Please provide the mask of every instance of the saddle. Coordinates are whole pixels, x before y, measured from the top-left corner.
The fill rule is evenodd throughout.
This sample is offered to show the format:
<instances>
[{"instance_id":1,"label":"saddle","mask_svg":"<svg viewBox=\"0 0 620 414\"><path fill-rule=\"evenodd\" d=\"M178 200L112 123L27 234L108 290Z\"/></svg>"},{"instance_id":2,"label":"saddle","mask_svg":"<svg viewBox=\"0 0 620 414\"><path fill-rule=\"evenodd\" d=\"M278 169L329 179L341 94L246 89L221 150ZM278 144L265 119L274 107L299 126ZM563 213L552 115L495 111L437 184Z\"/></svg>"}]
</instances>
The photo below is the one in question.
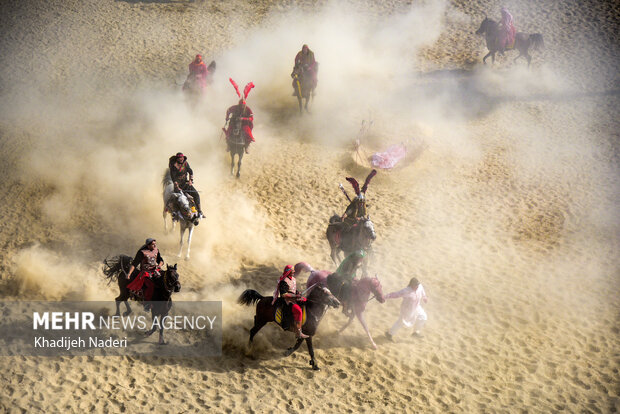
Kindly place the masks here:
<instances>
[{"instance_id":1,"label":"saddle","mask_svg":"<svg viewBox=\"0 0 620 414\"><path fill-rule=\"evenodd\" d=\"M275 322L279 325L285 330L289 330L293 326L294 320L293 321L292 306L286 303L283 298L278 298L275 303L275 307L274 318ZM302 326L306 321L306 304L299 304L302 309Z\"/></svg>"}]
</instances>

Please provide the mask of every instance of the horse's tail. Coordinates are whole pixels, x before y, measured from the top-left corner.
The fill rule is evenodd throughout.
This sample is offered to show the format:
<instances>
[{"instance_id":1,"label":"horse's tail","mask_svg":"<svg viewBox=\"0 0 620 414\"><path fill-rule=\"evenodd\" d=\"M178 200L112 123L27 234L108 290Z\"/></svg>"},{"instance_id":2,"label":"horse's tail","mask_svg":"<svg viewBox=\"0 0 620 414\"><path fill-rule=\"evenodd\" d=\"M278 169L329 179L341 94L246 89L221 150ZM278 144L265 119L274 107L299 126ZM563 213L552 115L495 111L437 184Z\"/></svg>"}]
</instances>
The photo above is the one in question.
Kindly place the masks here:
<instances>
[{"instance_id":1,"label":"horse's tail","mask_svg":"<svg viewBox=\"0 0 620 414\"><path fill-rule=\"evenodd\" d=\"M531 34L530 37L532 44L533 50L539 50L543 48L544 47L544 43L542 35L543 34L537 33L533 34Z\"/></svg>"},{"instance_id":2,"label":"horse's tail","mask_svg":"<svg viewBox=\"0 0 620 414\"><path fill-rule=\"evenodd\" d=\"M120 255L109 258L104 259L102 272L109 283L117 281L120 274L126 275L129 269L132 258L128 256L124 255Z\"/></svg>"},{"instance_id":3,"label":"horse's tail","mask_svg":"<svg viewBox=\"0 0 620 414\"><path fill-rule=\"evenodd\" d=\"M239 304L249 306L265 298L264 296L263 296L258 292L252 289L246 289L240 296L237 301Z\"/></svg>"}]
</instances>

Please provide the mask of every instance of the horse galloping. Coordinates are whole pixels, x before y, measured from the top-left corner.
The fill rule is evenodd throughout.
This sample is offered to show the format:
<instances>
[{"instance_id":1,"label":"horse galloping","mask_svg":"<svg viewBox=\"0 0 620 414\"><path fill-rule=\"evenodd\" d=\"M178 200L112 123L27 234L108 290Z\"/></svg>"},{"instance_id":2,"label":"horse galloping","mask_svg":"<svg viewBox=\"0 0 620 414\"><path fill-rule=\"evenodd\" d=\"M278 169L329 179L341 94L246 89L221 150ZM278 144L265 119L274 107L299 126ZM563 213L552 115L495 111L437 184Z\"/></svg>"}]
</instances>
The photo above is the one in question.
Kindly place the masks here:
<instances>
[{"instance_id":1,"label":"horse galloping","mask_svg":"<svg viewBox=\"0 0 620 414\"><path fill-rule=\"evenodd\" d=\"M294 96L296 96L298 100L300 114L303 114L302 108L309 112L308 107L310 100L314 95L314 91L316 87L311 70L301 65L294 69L292 74L293 80ZM302 100L305 100L305 105L302 105Z\"/></svg>"},{"instance_id":2,"label":"horse galloping","mask_svg":"<svg viewBox=\"0 0 620 414\"><path fill-rule=\"evenodd\" d=\"M191 205L188 197L183 191L175 192L174 188L174 184L171 178L169 169L167 169L162 180L164 209L163 210L164 227L165 233L168 233L167 221L166 218L169 212L172 218L172 227L171 231L174 231L177 220L180 225L180 241L178 257L182 255L184 232L188 230L187 249L187 253L185 259L189 261L190 255L190 248L194 227L198 226L201 216Z\"/></svg>"},{"instance_id":3,"label":"horse galloping","mask_svg":"<svg viewBox=\"0 0 620 414\"><path fill-rule=\"evenodd\" d=\"M381 284L377 276L372 278L366 277L359 279L354 279L347 292L343 288L344 284L337 274L326 271L316 271L306 263L302 262L295 265L295 270L305 270L310 272L307 282L308 287L316 286L327 287L346 308L350 310L348 322L337 333L343 332L351 323L356 316L365 331L374 349L378 348L370 333L364 315L365 309L371 294L381 303L385 302Z\"/></svg>"},{"instance_id":4,"label":"horse galloping","mask_svg":"<svg viewBox=\"0 0 620 414\"><path fill-rule=\"evenodd\" d=\"M126 307L126 311L123 316L131 315L132 311L128 299L140 301L141 299L135 296L127 287L140 272L136 269L131 276L128 273L133 258L126 255L119 255L109 259L104 260L103 272L108 282L117 281L120 293L115 299L116 307L116 312L115 316L120 316L120 303L124 302ZM153 320L157 319L161 322L168 313L172 305L172 301L171 297L173 292L179 292L181 288L177 271L177 264L173 266L167 265L167 268L160 277L153 279L154 286L153 297L149 303L151 306L151 315ZM160 323L159 344L165 344L163 330L164 323ZM158 327L154 323L152 329L146 332L146 336L151 335Z\"/></svg>"},{"instance_id":5,"label":"horse galloping","mask_svg":"<svg viewBox=\"0 0 620 414\"><path fill-rule=\"evenodd\" d=\"M236 178L240 178L240 171L243 157L245 153L246 139L242 126L242 121L240 117L236 117L231 120L232 126L231 124L230 134L228 138L228 151L230 152L231 160L231 176L234 175L234 166L235 154L238 158Z\"/></svg>"},{"instance_id":6,"label":"horse galloping","mask_svg":"<svg viewBox=\"0 0 620 414\"><path fill-rule=\"evenodd\" d=\"M338 307L341 303L334 297L329 290L323 287L318 287L310 292L305 305L307 315L305 323L302 326L302 332L309 336L305 339L310 357L310 364L313 370L319 370L314 355L312 339L328 307ZM256 291L251 289L247 289L241 295L238 300L239 304L250 306L252 304L256 303L256 313L254 319L254 326L251 328L249 342L251 346L254 337L259 330L268 323L276 321L277 304L272 304L273 296L265 297ZM303 338L298 338L295 344L286 350L285 355L289 356L299 348L304 340ZM291 325L288 330L292 330L292 323Z\"/></svg>"},{"instance_id":7,"label":"horse galloping","mask_svg":"<svg viewBox=\"0 0 620 414\"><path fill-rule=\"evenodd\" d=\"M489 52L483 59L483 63L486 64L486 60L490 55L492 58L492 62L495 63L495 54L500 48L500 24L492 19L485 17L475 34L480 35L485 35L486 45ZM542 34L538 33L530 34L519 32L517 32L515 36L514 45L512 48L506 48L507 51L515 49L519 51L519 55L513 60L515 61L520 57L525 57L530 65L532 57L529 55L528 51L531 46L533 50L541 49L544 45Z\"/></svg>"}]
</instances>

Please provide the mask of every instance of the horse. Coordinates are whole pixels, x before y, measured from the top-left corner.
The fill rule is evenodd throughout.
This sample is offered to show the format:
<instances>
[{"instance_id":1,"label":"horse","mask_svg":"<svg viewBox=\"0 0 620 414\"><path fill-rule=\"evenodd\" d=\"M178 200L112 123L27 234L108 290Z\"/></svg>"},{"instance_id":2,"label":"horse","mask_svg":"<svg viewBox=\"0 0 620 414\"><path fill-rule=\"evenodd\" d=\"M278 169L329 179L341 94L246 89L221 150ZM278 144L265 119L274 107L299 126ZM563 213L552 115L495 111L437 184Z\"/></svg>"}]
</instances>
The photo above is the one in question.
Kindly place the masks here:
<instances>
[{"instance_id":1,"label":"horse","mask_svg":"<svg viewBox=\"0 0 620 414\"><path fill-rule=\"evenodd\" d=\"M194 227L199 225L201 217L190 204L188 196L183 192L174 192L174 184L171 178L169 169L167 168L162 181L163 191L163 198L164 206L163 210L164 230L168 234L167 220L166 219L168 213L170 213L172 220L172 230L173 232L178 220L180 224L180 241L178 257L181 257L183 248L183 239L185 231L188 230L187 249L187 253L185 259L189 261L190 255L190 248Z\"/></svg>"},{"instance_id":2,"label":"horse","mask_svg":"<svg viewBox=\"0 0 620 414\"><path fill-rule=\"evenodd\" d=\"M348 321L337 333L341 333L349 326L356 316L364 329L374 349L378 348L370 333L364 315L365 307L369 301L370 293L381 303L385 302L381 284L377 276L372 278L366 277L359 279L354 279L349 289L348 294L342 290L343 285L342 281L337 274L325 270L319 271L314 270L311 266L304 262L300 262L295 265L295 269L296 273L304 270L310 272L307 282L308 289L318 286L323 288L327 287L346 308L349 309Z\"/></svg>"},{"instance_id":3,"label":"horse","mask_svg":"<svg viewBox=\"0 0 620 414\"><path fill-rule=\"evenodd\" d=\"M161 322L168 313L172 305L172 301L171 297L173 292L179 292L181 288L177 271L177 264L173 266L167 265L166 269L160 277L153 279L155 285L152 298L149 303L151 306L151 314L153 321L158 320L160 328L159 337L159 344L165 344L163 330L163 323ZM126 255L120 255L112 258L104 260L103 272L109 283L116 280L118 284L120 292L119 296L115 298L116 306L116 312L115 316L120 316L120 303L124 302L127 310L122 315L127 316L133 313L128 300L141 300L130 291L126 286L140 273L136 269L131 278L127 278L132 258ZM157 324L153 324L152 328L144 334L149 337L157 328Z\"/></svg>"},{"instance_id":4,"label":"horse","mask_svg":"<svg viewBox=\"0 0 620 414\"><path fill-rule=\"evenodd\" d=\"M330 246L330 256L335 265L339 265L342 260L339 252L343 252L345 257L355 251L362 250L367 251L367 256L364 260L362 266L363 275L368 275L368 264L369 258L372 253L372 243L376 238L376 234L373 223L369 217L361 218L357 224L346 232L344 232L342 218L336 214L330 218L328 227L326 231L326 236Z\"/></svg>"},{"instance_id":5,"label":"horse","mask_svg":"<svg viewBox=\"0 0 620 414\"><path fill-rule=\"evenodd\" d=\"M242 127L242 120L238 117L233 117L231 120L230 134L228 138L228 151L230 152L231 160L231 177L234 173L234 164L235 154L238 158L236 178L240 178L240 170L245 150L246 141L245 134Z\"/></svg>"},{"instance_id":6,"label":"horse","mask_svg":"<svg viewBox=\"0 0 620 414\"><path fill-rule=\"evenodd\" d=\"M495 54L500 48L500 24L485 16L485 17L475 34L480 35L485 34L486 44L489 53L483 57L483 63L486 64L486 59L491 55L493 64L495 60ZM534 51L544 47L544 44L542 34L537 33L531 34L517 32L515 36L514 45L511 49L506 48L506 50L510 50L515 49L519 51L519 55L514 59L515 63L518 58L523 56L528 60L528 68L532 59L528 52L529 48L532 47Z\"/></svg>"},{"instance_id":7,"label":"horse","mask_svg":"<svg viewBox=\"0 0 620 414\"><path fill-rule=\"evenodd\" d=\"M311 70L303 65L295 67L292 74L293 80L294 96L296 96L298 100L300 114L303 114L302 108L302 100L305 100L305 104L303 107L309 113L308 106L309 102L314 94L315 86Z\"/></svg>"},{"instance_id":8,"label":"horse","mask_svg":"<svg viewBox=\"0 0 620 414\"><path fill-rule=\"evenodd\" d=\"M310 364L313 370L319 370L314 354L312 339L328 307L332 307L337 308L341 303L334 297L329 290L321 286L317 286L317 288L311 290L305 303L306 313L306 318L305 322L302 326L302 332L309 336L305 339L310 357ZM278 304L272 304L273 296L265 297L256 291L251 289L247 289L239 296L238 303L247 306L256 303L256 313L254 319L254 325L250 331L249 345L252 345L253 339L259 330L269 322L275 322ZM299 348L305 338L298 338L295 344L285 352L285 356L289 356ZM291 323L287 330L292 331L293 327ZM283 328L282 323L277 323Z\"/></svg>"}]
</instances>

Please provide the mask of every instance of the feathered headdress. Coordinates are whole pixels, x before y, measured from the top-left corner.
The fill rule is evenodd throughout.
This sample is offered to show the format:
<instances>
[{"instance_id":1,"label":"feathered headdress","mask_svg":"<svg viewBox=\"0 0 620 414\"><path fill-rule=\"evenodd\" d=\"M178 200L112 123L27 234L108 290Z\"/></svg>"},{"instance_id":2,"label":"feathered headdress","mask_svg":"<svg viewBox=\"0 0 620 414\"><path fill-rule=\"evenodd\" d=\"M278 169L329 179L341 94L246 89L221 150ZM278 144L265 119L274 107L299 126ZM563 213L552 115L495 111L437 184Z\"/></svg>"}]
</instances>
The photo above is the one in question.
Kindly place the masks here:
<instances>
[{"instance_id":1,"label":"feathered headdress","mask_svg":"<svg viewBox=\"0 0 620 414\"><path fill-rule=\"evenodd\" d=\"M241 94L240 94L238 86L236 82L231 78L229 78L230 83L232 84L239 98L241 98Z\"/></svg>"},{"instance_id":2,"label":"feathered headdress","mask_svg":"<svg viewBox=\"0 0 620 414\"><path fill-rule=\"evenodd\" d=\"M247 97L251 89L255 87L256 86L252 83L254 82L250 82L245 86L244 91L244 98L242 99L247 99ZM230 83L232 84L239 98L241 98L241 94L239 90L239 88L236 82L231 78L229 78Z\"/></svg>"},{"instance_id":3,"label":"feathered headdress","mask_svg":"<svg viewBox=\"0 0 620 414\"><path fill-rule=\"evenodd\" d=\"M251 89L255 87L256 86L252 83L254 82L250 82L245 86L244 91L244 99L247 99L247 97Z\"/></svg>"},{"instance_id":4,"label":"feathered headdress","mask_svg":"<svg viewBox=\"0 0 620 414\"><path fill-rule=\"evenodd\" d=\"M364 184L360 190L359 184L355 178L351 177L346 177L346 180L350 182L355 192L358 197L361 193L365 193L368 187L368 185L371 180L377 173L377 172L374 168L366 178Z\"/></svg>"}]
</instances>

